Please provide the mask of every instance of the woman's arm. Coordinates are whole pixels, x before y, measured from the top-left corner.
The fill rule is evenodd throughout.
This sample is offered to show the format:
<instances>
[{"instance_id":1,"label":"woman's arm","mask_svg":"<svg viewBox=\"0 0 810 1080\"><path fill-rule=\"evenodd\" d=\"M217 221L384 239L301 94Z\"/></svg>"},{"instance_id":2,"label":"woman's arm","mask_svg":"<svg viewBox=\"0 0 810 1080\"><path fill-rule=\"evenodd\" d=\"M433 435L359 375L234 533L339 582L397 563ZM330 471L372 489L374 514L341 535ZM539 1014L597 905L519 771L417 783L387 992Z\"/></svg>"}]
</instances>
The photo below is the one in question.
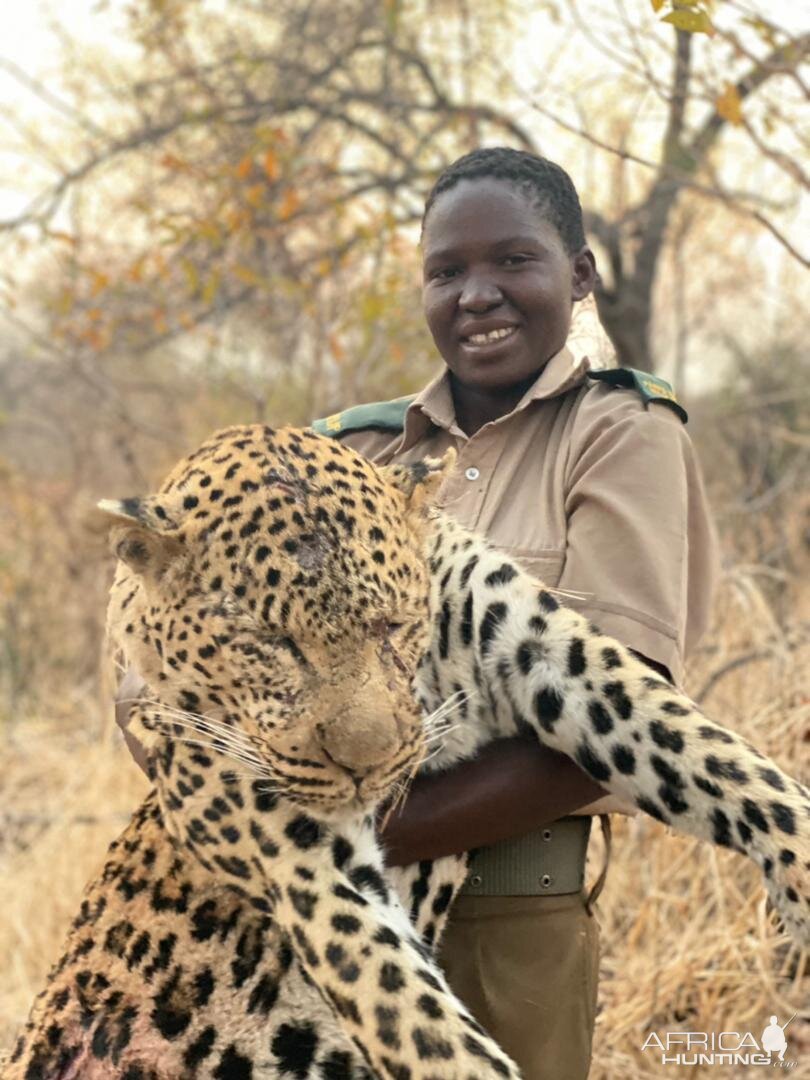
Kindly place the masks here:
<instances>
[{"instance_id":1,"label":"woman's arm","mask_svg":"<svg viewBox=\"0 0 810 1080\"><path fill-rule=\"evenodd\" d=\"M128 748L135 762L143 772L147 774L146 753L142 745L129 730L128 726L132 705L142 694L146 684L137 672L132 668L127 668L116 694L114 710L116 722L121 730Z\"/></svg>"},{"instance_id":2,"label":"woman's arm","mask_svg":"<svg viewBox=\"0 0 810 1080\"><path fill-rule=\"evenodd\" d=\"M442 773L419 777L411 785L405 802L390 814L380 834L385 848L387 865L408 865L418 861L462 852L526 833L569 814L603 796L605 792L567 757L544 747L534 740L519 737L498 740L485 747L476 757Z\"/></svg>"}]
</instances>

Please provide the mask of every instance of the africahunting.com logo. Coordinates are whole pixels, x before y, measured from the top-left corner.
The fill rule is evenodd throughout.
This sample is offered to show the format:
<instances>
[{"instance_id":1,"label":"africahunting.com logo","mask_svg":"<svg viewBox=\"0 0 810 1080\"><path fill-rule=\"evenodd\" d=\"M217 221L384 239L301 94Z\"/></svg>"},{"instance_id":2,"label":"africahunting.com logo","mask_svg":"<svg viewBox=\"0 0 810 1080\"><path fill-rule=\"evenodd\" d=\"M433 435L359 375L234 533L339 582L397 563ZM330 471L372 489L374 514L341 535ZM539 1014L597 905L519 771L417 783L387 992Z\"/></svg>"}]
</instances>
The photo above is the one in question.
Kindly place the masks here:
<instances>
[{"instance_id":1,"label":"africahunting.com logo","mask_svg":"<svg viewBox=\"0 0 810 1080\"><path fill-rule=\"evenodd\" d=\"M660 1058L661 1065L688 1066L730 1065L735 1066L766 1066L787 1069L796 1068L798 1061L787 1056L788 1046L786 1030L796 1014L780 1026L777 1015L772 1015L758 1040L751 1031L740 1032L736 1031L710 1032L684 1031L651 1032L640 1049Z\"/></svg>"}]
</instances>

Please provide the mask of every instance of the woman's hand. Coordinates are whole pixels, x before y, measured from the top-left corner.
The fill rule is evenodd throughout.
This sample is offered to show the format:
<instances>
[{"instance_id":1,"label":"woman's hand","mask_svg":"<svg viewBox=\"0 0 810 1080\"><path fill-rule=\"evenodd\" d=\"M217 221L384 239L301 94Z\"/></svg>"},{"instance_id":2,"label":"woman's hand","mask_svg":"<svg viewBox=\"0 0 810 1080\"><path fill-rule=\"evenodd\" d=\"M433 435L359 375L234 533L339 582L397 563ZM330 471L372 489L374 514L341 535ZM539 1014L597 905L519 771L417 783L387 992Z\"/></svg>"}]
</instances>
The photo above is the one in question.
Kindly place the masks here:
<instances>
[{"instance_id":1,"label":"woman's hand","mask_svg":"<svg viewBox=\"0 0 810 1080\"><path fill-rule=\"evenodd\" d=\"M144 773L147 773L147 765L146 752L143 746L128 728L132 706L142 694L146 686L145 682L134 669L128 668L117 690L114 709L116 722L123 734L127 746L134 760Z\"/></svg>"}]
</instances>

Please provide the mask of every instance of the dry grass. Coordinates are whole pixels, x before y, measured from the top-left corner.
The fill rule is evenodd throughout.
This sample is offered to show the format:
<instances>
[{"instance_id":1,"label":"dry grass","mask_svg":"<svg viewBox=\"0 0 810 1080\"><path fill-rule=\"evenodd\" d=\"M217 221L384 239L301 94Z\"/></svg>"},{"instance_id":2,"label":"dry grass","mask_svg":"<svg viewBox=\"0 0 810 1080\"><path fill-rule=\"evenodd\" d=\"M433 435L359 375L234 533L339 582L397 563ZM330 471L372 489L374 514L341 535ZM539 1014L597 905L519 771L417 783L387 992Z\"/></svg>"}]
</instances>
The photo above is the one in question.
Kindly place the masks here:
<instances>
[{"instance_id":1,"label":"dry grass","mask_svg":"<svg viewBox=\"0 0 810 1080\"><path fill-rule=\"evenodd\" d=\"M147 783L120 744L120 737L99 721L98 708L88 701L84 710L77 710L77 721L72 730L62 722L43 720L26 723L18 738L6 738L2 748L3 764L0 798L0 909L3 913L0 930L0 1047L9 1045L35 994L41 989L50 964L57 959L68 924L75 915L85 884L100 868L107 849L147 790Z\"/></svg>"},{"instance_id":2,"label":"dry grass","mask_svg":"<svg viewBox=\"0 0 810 1080\"><path fill-rule=\"evenodd\" d=\"M599 909L603 940L600 1005L592 1080L632 1080L667 1075L659 1061L639 1049L651 1030L752 1031L758 1038L772 1011L783 1021L794 1012L801 1014L791 1023L788 1058L800 1058L790 1076L810 1076L810 959L787 945L770 924L756 870L740 857L671 835L651 821L639 818L615 824L614 858ZM0 1047L8 1045L55 958L86 881L101 865L105 850L145 791L145 782L121 746L108 713L88 692L72 701L68 720L24 718L3 733L0 793L0 971ZM795 597L791 627L776 625L750 571L737 571L724 582L715 628L689 676L693 694L709 685L706 708L712 716L743 732L795 775L810 775L810 693L806 682L810 644L801 642L810 594ZM742 1075L740 1071L719 1066L691 1071L718 1080Z\"/></svg>"}]
</instances>

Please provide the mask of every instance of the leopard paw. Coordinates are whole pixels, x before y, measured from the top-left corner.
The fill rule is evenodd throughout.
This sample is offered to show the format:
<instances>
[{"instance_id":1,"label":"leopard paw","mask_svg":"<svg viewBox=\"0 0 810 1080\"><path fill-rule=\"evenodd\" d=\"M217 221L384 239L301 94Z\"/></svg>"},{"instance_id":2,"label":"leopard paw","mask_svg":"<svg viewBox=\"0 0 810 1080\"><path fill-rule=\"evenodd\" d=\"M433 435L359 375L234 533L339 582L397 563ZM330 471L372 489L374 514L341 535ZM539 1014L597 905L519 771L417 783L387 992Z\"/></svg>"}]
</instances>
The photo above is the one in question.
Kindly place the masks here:
<instances>
[{"instance_id":1,"label":"leopard paw","mask_svg":"<svg viewBox=\"0 0 810 1080\"><path fill-rule=\"evenodd\" d=\"M768 854L758 860L765 876L767 892L787 932L800 947L810 950L810 847L807 843L781 847L776 855Z\"/></svg>"}]
</instances>

